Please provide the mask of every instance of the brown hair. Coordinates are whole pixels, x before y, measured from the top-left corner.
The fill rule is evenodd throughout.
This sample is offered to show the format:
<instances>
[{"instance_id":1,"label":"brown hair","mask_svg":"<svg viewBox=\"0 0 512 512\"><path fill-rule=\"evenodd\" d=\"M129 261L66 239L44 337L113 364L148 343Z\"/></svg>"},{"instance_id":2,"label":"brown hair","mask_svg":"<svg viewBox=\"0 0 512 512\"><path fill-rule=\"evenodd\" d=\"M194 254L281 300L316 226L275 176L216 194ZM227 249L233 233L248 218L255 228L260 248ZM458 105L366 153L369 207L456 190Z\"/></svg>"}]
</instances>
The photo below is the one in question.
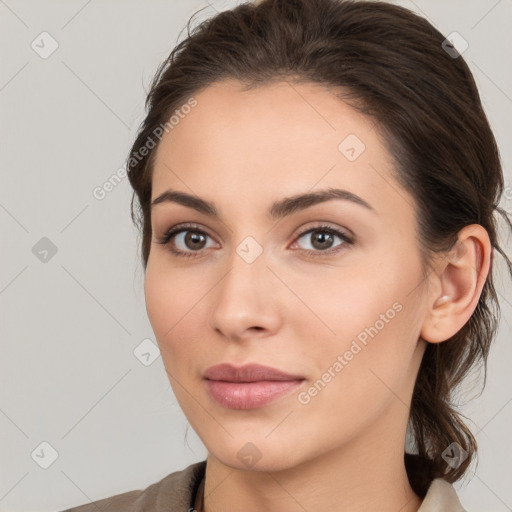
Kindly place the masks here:
<instances>
[{"instance_id":1,"label":"brown hair","mask_svg":"<svg viewBox=\"0 0 512 512\"><path fill-rule=\"evenodd\" d=\"M462 56L445 51L442 44L446 38L427 21L404 8L381 2L345 0L264 0L254 4L247 3L217 14L191 30L188 23L188 37L178 44L156 73L146 102L147 113L129 155L127 168L134 195L132 199L132 218L142 231L142 260L146 269L151 243L150 199L154 148L141 158L141 150L177 109L204 88L223 79L237 79L248 88L278 80L301 81L323 84L339 92L339 97L364 114L374 118L396 163L396 179L416 200L419 243L426 275L434 253L451 250L462 227L479 223L487 230L492 245L504 258L512 275L512 264L498 243L495 211L499 212L512 229L512 225L505 211L498 206L504 184L498 148L482 106L474 79ZM476 452L477 442L452 403L454 389L479 362L485 370L489 348L498 326L500 310L491 269L473 316L460 331L446 342L427 345L415 384L410 411L409 427L418 455L405 454L405 463L412 488L423 497L430 481L439 476L453 483L464 474ZM454 441L469 455L457 468L448 467L442 457L443 451Z\"/></svg>"}]
</instances>

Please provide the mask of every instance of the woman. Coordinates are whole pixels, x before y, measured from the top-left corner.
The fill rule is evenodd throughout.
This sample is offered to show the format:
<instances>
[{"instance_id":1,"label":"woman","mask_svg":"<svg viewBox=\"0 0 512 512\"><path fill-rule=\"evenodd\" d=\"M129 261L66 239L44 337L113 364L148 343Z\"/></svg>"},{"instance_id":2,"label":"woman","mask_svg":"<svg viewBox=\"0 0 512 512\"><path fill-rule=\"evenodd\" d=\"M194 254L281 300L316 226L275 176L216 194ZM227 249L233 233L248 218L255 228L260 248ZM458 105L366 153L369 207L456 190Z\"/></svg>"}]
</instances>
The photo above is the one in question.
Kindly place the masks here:
<instances>
[{"instance_id":1,"label":"woman","mask_svg":"<svg viewBox=\"0 0 512 512\"><path fill-rule=\"evenodd\" d=\"M171 474L144 490L129 492L70 510L137 511L317 510L431 512L464 510L452 485L465 474L478 446L451 403L452 393L475 364L485 364L498 320L491 264L496 250L512 265L497 241L495 212L507 217L498 204L504 186L499 154L469 69L453 45L428 22L405 9L380 2L335 0L266 0L225 11L204 22L174 49L155 77L147 101L148 111L126 164L137 201L131 214L141 228L147 310L173 390L188 420L208 450L208 459Z\"/></svg>"}]
</instances>

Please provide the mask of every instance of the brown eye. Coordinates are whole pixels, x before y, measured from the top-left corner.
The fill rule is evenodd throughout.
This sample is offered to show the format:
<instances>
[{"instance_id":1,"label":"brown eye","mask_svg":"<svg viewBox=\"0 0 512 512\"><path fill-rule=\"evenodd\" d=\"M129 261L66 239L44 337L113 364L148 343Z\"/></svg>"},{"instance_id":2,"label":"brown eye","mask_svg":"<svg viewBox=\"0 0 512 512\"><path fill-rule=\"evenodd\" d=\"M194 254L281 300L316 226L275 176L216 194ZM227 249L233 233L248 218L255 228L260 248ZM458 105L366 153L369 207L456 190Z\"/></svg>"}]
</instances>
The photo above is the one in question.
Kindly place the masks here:
<instances>
[{"instance_id":1,"label":"brown eye","mask_svg":"<svg viewBox=\"0 0 512 512\"><path fill-rule=\"evenodd\" d=\"M353 244L352 238L342 232L328 226L320 226L308 230L300 234L297 238L297 242L295 242L299 247L314 256L324 256L333 254L338 252ZM302 239L306 241L301 247L298 241ZM337 244L336 239L340 240Z\"/></svg>"},{"instance_id":2,"label":"brown eye","mask_svg":"<svg viewBox=\"0 0 512 512\"><path fill-rule=\"evenodd\" d=\"M188 248L192 250L199 250L203 248L205 244L206 238L203 234L198 232L186 231L183 240L184 245Z\"/></svg>"},{"instance_id":3,"label":"brown eye","mask_svg":"<svg viewBox=\"0 0 512 512\"><path fill-rule=\"evenodd\" d=\"M169 251L178 256L182 256L187 257L192 256L200 256L203 249L211 247L213 245L207 245L209 239L213 241L209 235L203 231L195 228L195 226L184 226L182 225L171 228L158 243L169 246Z\"/></svg>"},{"instance_id":4,"label":"brown eye","mask_svg":"<svg viewBox=\"0 0 512 512\"><path fill-rule=\"evenodd\" d=\"M314 248L322 250L329 249L332 245L334 241L334 234L316 231L311 233L310 241L311 239L311 244Z\"/></svg>"}]
</instances>

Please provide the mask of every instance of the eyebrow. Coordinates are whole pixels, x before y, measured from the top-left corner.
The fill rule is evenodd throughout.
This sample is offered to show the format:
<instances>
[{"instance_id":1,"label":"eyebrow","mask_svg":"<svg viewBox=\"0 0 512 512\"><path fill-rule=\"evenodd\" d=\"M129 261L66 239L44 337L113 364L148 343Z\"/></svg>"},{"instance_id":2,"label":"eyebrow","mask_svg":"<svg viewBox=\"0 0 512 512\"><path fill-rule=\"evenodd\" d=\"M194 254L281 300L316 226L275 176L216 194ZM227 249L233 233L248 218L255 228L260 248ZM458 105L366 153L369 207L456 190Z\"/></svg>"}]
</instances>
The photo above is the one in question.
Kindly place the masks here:
<instances>
[{"instance_id":1,"label":"eyebrow","mask_svg":"<svg viewBox=\"0 0 512 512\"><path fill-rule=\"evenodd\" d=\"M273 203L269 210L268 214L271 219L279 219L317 204L336 199L348 201L363 207L366 209L376 213L374 208L370 204L360 197L346 190L331 188L323 190L300 194L284 198ZM192 195L180 191L172 190L167 190L152 201L151 207L167 202L173 202L193 209L201 213L211 217L219 217L218 211L213 203Z\"/></svg>"}]
</instances>

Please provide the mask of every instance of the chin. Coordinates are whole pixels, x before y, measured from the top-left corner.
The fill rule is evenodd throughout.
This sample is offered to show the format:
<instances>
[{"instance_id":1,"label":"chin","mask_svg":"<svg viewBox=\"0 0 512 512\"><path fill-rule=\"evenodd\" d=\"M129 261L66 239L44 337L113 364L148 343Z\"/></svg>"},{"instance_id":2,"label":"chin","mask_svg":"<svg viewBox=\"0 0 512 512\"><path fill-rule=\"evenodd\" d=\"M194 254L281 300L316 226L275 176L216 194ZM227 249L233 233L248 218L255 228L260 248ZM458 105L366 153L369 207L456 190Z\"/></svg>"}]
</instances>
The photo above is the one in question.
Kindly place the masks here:
<instances>
[{"instance_id":1,"label":"chin","mask_svg":"<svg viewBox=\"0 0 512 512\"><path fill-rule=\"evenodd\" d=\"M208 450L209 454L226 466L240 471L271 472L286 470L303 462L301 455L297 450L298 443L288 436L284 436L288 439L289 444L284 443L283 436L277 436L273 439L267 439L262 435L251 436L246 433L240 436L230 437L226 434L219 444L219 438L203 441Z\"/></svg>"},{"instance_id":2,"label":"chin","mask_svg":"<svg viewBox=\"0 0 512 512\"><path fill-rule=\"evenodd\" d=\"M226 457L224 452L223 457L215 457L227 467L241 471L264 472L276 472L286 470L297 465L292 461L288 460L285 454L280 453L274 454L271 456L263 456L259 459L255 458L253 462L246 460L240 460L237 454L232 457ZM243 458L247 458L247 454L246 456Z\"/></svg>"}]
</instances>

